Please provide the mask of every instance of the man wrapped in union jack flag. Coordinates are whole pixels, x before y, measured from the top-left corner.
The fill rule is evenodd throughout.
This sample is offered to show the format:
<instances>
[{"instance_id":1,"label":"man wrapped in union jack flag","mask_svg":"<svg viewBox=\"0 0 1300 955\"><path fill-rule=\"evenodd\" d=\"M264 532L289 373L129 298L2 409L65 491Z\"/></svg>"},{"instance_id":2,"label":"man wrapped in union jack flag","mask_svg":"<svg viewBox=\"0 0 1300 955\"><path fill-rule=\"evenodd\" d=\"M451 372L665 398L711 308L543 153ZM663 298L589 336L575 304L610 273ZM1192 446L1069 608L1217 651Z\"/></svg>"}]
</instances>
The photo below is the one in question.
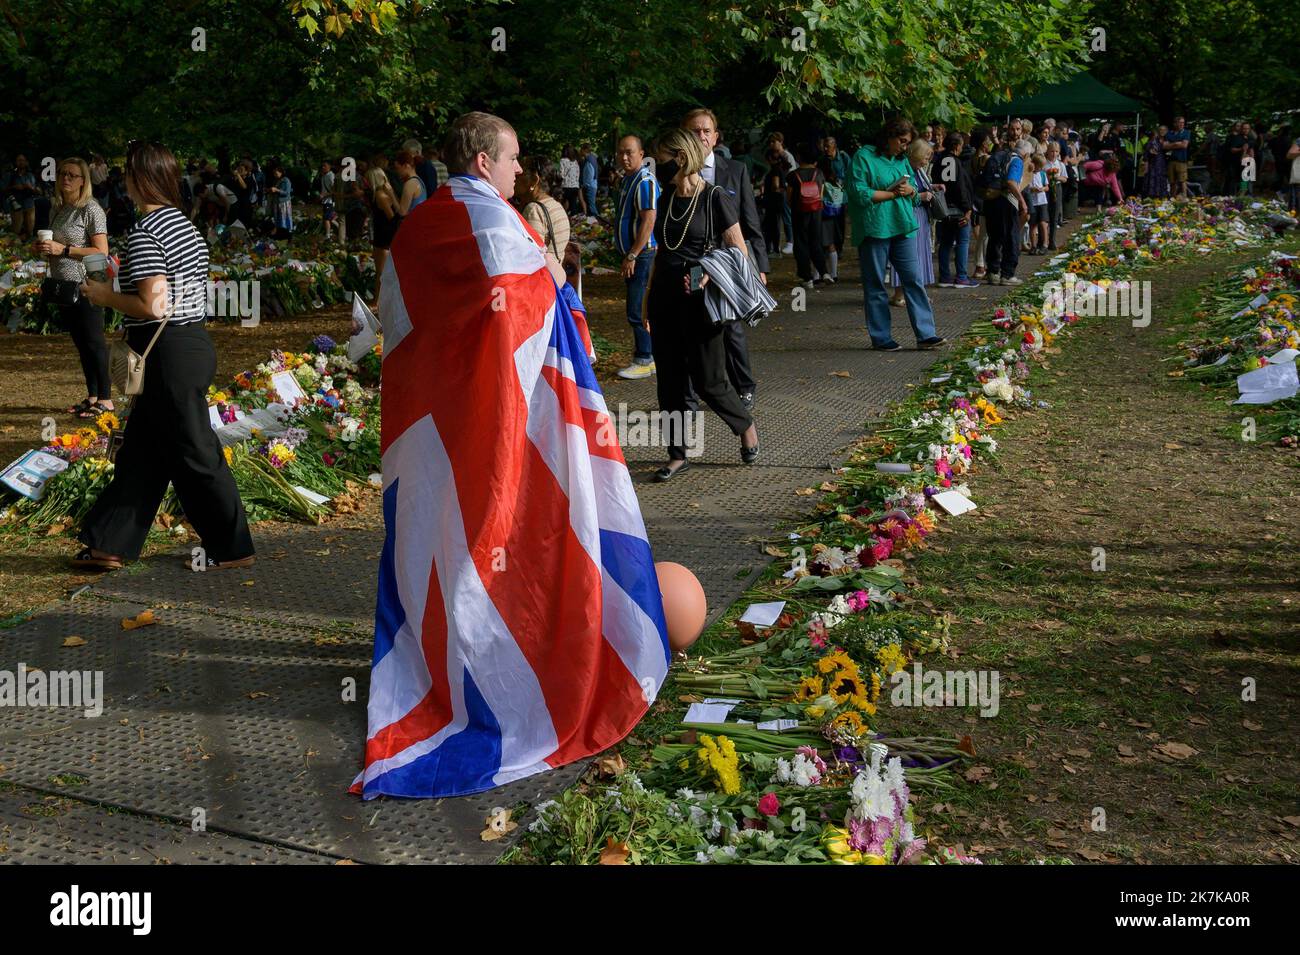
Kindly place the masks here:
<instances>
[{"instance_id":1,"label":"man wrapped in union jack flag","mask_svg":"<svg viewBox=\"0 0 1300 955\"><path fill-rule=\"evenodd\" d=\"M660 590L638 502L590 361L592 353L584 315L560 265L509 202L519 170L517 134L504 120L472 112L456 120L444 154L453 176L403 222L386 265L379 308L384 334L382 389L383 502L386 536L380 567L364 768L351 789L362 796L444 797L478 792L598 753L622 739L646 713L666 674L669 656Z\"/></svg>"}]
</instances>

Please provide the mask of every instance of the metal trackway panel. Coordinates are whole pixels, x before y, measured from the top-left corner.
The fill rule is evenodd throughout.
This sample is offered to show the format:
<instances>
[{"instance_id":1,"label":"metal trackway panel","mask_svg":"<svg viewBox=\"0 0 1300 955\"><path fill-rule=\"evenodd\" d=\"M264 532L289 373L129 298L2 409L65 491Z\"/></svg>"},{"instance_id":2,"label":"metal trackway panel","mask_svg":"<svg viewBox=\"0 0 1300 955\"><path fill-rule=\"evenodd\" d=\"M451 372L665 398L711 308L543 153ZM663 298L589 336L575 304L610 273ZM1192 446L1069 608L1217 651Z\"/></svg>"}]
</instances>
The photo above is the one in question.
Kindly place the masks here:
<instances>
[{"instance_id":1,"label":"metal trackway panel","mask_svg":"<svg viewBox=\"0 0 1300 955\"><path fill-rule=\"evenodd\" d=\"M65 709L5 708L0 719L0 778L22 788L0 792L0 861L328 862L341 857L366 862L473 862L494 860L506 845L478 837L492 808L548 799L573 783L583 768L575 765L478 796L435 801L359 800L345 792L362 760L377 565L383 528L360 530L293 526L258 529L259 562L249 570L194 574L178 552L108 576L88 595L0 635L0 669L31 667L103 671L107 709L96 719ZM630 447L625 450L657 560L674 560L694 569L706 589L711 620L724 611L767 561L760 543L809 507L796 489L818 485L848 443L939 356L931 352L877 353L867 349L857 284L811 292L806 313L784 309L748 334L759 389L756 416L764 448L759 465L738 462L738 440L708 411L703 412L703 451L692 470L662 486L649 480L667 456L662 447ZM1004 290L985 288L934 293L939 333L957 336ZM606 400L614 413L656 409L654 379L608 383ZM157 611L161 624L127 632L119 621L147 607ZM897 336L906 346L912 340L902 309L893 312ZM206 812L208 834L189 831L195 809ZM343 702L342 684L355 679L357 702ZM75 633L88 643L64 649L62 641Z\"/></svg>"},{"instance_id":2,"label":"metal trackway panel","mask_svg":"<svg viewBox=\"0 0 1300 955\"><path fill-rule=\"evenodd\" d=\"M215 832L195 832L190 825L170 824L155 818L97 807L72 797L44 795L18 790L0 792L0 864L80 864L145 865L176 863L199 864L335 864L335 857L294 850Z\"/></svg>"},{"instance_id":3,"label":"metal trackway panel","mask_svg":"<svg viewBox=\"0 0 1300 955\"><path fill-rule=\"evenodd\" d=\"M380 800L365 802L345 792L361 765L370 656L369 639L340 639L250 619L205 616L177 609L158 611L158 625L124 632L119 621L143 608L138 604L85 598L6 633L0 646L0 668L15 670L20 661L30 668L101 671L104 679L104 713L89 719L80 710L24 707L6 708L0 722L0 781L159 816L187 825L202 809L208 830L364 862L468 862L492 860L502 846L479 838L492 808L545 799L570 785L583 767L571 766L477 796L433 801ZM344 679L356 680L357 703L342 700ZM70 634L82 637L87 644L70 649L61 645Z\"/></svg>"},{"instance_id":4,"label":"metal trackway panel","mask_svg":"<svg viewBox=\"0 0 1300 955\"><path fill-rule=\"evenodd\" d=\"M195 573L188 568L189 550L177 550L173 556L161 556L108 576L94 588L96 593L156 605L160 603L304 627L370 633L374 617L378 560L383 546L383 527L362 530L307 526L259 526L254 531L259 560L249 569Z\"/></svg>"}]
</instances>

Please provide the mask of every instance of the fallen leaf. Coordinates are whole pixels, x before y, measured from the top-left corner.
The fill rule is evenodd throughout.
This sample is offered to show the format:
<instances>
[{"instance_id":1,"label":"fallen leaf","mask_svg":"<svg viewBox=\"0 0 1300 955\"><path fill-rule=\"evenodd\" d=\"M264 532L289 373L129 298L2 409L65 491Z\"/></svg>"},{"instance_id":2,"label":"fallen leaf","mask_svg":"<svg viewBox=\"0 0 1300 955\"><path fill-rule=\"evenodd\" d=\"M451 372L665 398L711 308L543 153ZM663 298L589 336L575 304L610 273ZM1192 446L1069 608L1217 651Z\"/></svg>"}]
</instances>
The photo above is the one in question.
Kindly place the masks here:
<instances>
[{"instance_id":1,"label":"fallen leaf","mask_svg":"<svg viewBox=\"0 0 1300 955\"><path fill-rule=\"evenodd\" d=\"M518 824L511 820L511 810L506 808L496 808L486 817L486 827L480 834L482 841L494 841L502 838L518 827Z\"/></svg>"},{"instance_id":2,"label":"fallen leaf","mask_svg":"<svg viewBox=\"0 0 1300 955\"><path fill-rule=\"evenodd\" d=\"M851 378L850 372L846 371L833 371L829 374L836 377L847 378Z\"/></svg>"},{"instance_id":3,"label":"fallen leaf","mask_svg":"<svg viewBox=\"0 0 1300 955\"><path fill-rule=\"evenodd\" d=\"M1187 718L1187 722L1193 725L1200 726L1206 726L1210 725L1210 721L1207 719L1198 715L1194 715Z\"/></svg>"},{"instance_id":4,"label":"fallen leaf","mask_svg":"<svg viewBox=\"0 0 1300 955\"><path fill-rule=\"evenodd\" d=\"M975 748L971 734L965 734L962 738L957 748L973 757L976 755Z\"/></svg>"},{"instance_id":5,"label":"fallen leaf","mask_svg":"<svg viewBox=\"0 0 1300 955\"><path fill-rule=\"evenodd\" d=\"M979 782L992 773L992 768L985 766L975 766L965 772L964 777L968 782Z\"/></svg>"},{"instance_id":6,"label":"fallen leaf","mask_svg":"<svg viewBox=\"0 0 1300 955\"><path fill-rule=\"evenodd\" d=\"M242 582L242 586L251 587L255 585L255 580L247 580Z\"/></svg>"},{"instance_id":7,"label":"fallen leaf","mask_svg":"<svg viewBox=\"0 0 1300 955\"><path fill-rule=\"evenodd\" d=\"M1142 654L1134 657L1134 662L1145 665L1151 663L1152 659L1151 655L1147 654Z\"/></svg>"},{"instance_id":8,"label":"fallen leaf","mask_svg":"<svg viewBox=\"0 0 1300 955\"><path fill-rule=\"evenodd\" d=\"M628 865L627 860L631 851L625 842L615 842L611 835L607 840L606 846L602 849L599 859L599 865Z\"/></svg>"},{"instance_id":9,"label":"fallen leaf","mask_svg":"<svg viewBox=\"0 0 1300 955\"><path fill-rule=\"evenodd\" d=\"M1163 743L1158 746L1154 747L1155 751L1172 758L1179 759L1185 759L1199 754L1199 751L1189 745L1182 743L1170 741Z\"/></svg>"},{"instance_id":10,"label":"fallen leaf","mask_svg":"<svg viewBox=\"0 0 1300 955\"><path fill-rule=\"evenodd\" d=\"M123 630L132 630L138 628L152 625L158 623L151 610L145 610L133 618L126 618L122 619L121 624Z\"/></svg>"},{"instance_id":11,"label":"fallen leaf","mask_svg":"<svg viewBox=\"0 0 1300 955\"><path fill-rule=\"evenodd\" d=\"M269 698L271 694L265 691L252 691L246 695L250 699Z\"/></svg>"},{"instance_id":12,"label":"fallen leaf","mask_svg":"<svg viewBox=\"0 0 1300 955\"><path fill-rule=\"evenodd\" d=\"M598 759L596 765L598 776L602 778L613 778L622 774L627 768L623 757L616 752Z\"/></svg>"},{"instance_id":13,"label":"fallen leaf","mask_svg":"<svg viewBox=\"0 0 1300 955\"><path fill-rule=\"evenodd\" d=\"M1121 758L1136 758L1136 754L1132 747L1125 744L1120 744L1117 749L1118 753Z\"/></svg>"},{"instance_id":14,"label":"fallen leaf","mask_svg":"<svg viewBox=\"0 0 1300 955\"><path fill-rule=\"evenodd\" d=\"M359 865L359 863L349 859L340 859L333 864L337 866L342 865Z\"/></svg>"},{"instance_id":15,"label":"fallen leaf","mask_svg":"<svg viewBox=\"0 0 1300 955\"><path fill-rule=\"evenodd\" d=\"M814 488L810 487L796 489L794 493L799 496L810 496L816 492Z\"/></svg>"},{"instance_id":16,"label":"fallen leaf","mask_svg":"<svg viewBox=\"0 0 1300 955\"><path fill-rule=\"evenodd\" d=\"M1282 821L1294 827L1300 828L1300 816L1289 816L1285 817L1282 817Z\"/></svg>"},{"instance_id":17,"label":"fallen leaf","mask_svg":"<svg viewBox=\"0 0 1300 955\"><path fill-rule=\"evenodd\" d=\"M76 635L67 636L61 646L69 648L84 646L88 642L83 638Z\"/></svg>"},{"instance_id":18,"label":"fallen leaf","mask_svg":"<svg viewBox=\"0 0 1300 955\"><path fill-rule=\"evenodd\" d=\"M1087 861L1100 862L1109 861L1109 858L1105 853L1085 848L1078 849L1076 853Z\"/></svg>"},{"instance_id":19,"label":"fallen leaf","mask_svg":"<svg viewBox=\"0 0 1300 955\"><path fill-rule=\"evenodd\" d=\"M1078 748L1076 749L1068 749L1067 752L1068 755L1080 758L1090 758L1092 754L1090 751L1085 748Z\"/></svg>"}]
</instances>

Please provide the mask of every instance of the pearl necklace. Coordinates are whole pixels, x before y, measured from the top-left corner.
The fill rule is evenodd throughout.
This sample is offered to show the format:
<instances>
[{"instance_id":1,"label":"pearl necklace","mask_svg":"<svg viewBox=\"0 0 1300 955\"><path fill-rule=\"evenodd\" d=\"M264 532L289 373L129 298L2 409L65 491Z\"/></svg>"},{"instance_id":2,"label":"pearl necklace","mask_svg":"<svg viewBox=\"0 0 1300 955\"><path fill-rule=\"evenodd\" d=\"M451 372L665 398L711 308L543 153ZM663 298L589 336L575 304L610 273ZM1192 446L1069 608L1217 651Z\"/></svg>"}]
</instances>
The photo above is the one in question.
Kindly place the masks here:
<instances>
[{"instance_id":1,"label":"pearl necklace","mask_svg":"<svg viewBox=\"0 0 1300 955\"><path fill-rule=\"evenodd\" d=\"M683 243L687 234L700 197L704 191L703 187L696 191L691 198L686 210L681 216L673 217L673 204L678 197L675 193L670 201L667 216L668 222L680 222L685 217L685 222L678 240L674 245L669 239L666 221L664 229L664 246L671 251L676 251Z\"/></svg>"}]
</instances>

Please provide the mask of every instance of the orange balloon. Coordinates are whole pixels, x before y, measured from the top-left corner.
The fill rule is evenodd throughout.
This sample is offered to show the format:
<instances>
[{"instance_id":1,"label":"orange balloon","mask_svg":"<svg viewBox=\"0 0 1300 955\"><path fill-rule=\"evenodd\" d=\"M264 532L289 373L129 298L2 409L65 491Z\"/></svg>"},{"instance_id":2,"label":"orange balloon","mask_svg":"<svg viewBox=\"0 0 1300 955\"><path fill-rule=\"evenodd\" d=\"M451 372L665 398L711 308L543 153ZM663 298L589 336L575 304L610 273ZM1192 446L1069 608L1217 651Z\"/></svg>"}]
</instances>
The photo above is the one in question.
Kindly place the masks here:
<instances>
[{"instance_id":1,"label":"orange balloon","mask_svg":"<svg viewBox=\"0 0 1300 955\"><path fill-rule=\"evenodd\" d=\"M659 562L655 565L662 597L669 644L674 651L687 649L696 641L702 632L707 615L707 601L703 588L694 573L680 564L669 562Z\"/></svg>"}]
</instances>

